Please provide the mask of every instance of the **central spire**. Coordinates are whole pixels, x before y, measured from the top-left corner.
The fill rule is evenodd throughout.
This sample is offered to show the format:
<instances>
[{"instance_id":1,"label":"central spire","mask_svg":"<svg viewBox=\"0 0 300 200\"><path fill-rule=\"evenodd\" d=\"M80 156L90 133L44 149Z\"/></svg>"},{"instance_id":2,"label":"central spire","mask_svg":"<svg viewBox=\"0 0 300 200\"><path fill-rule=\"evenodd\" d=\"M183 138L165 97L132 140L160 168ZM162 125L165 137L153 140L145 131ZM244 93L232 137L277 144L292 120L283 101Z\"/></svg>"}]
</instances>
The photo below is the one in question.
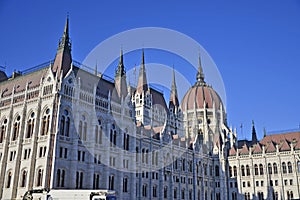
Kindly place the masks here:
<instances>
[{"instance_id":1,"label":"central spire","mask_svg":"<svg viewBox=\"0 0 300 200\"><path fill-rule=\"evenodd\" d=\"M175 77L175 71L173 66L172 79L171 93L170 95L169 108L173 108L173 112L176 110L174 109L179 107L179 103L178 98L177 89Z\"/></svg>"},{"instance_id":2,"label":"central spire","mask_svg":"<svg viewBox=\"0 0 300 200\"><path fill-rule=\"evenodd\" d=\"M144 48L142 51L142 60L140 69L139 73L137 89L137 92L141 94L142 93L147 91L148 89L147 79L146 74L145 64L144 53Z\"/></svg>"},{"instance_id":3,"label":"central spire","mask_svg":"<svg viewBox=\"0 0 300 200\"><path fill-rule=\"evenodd\" d=\"M198 71L196 76L197 84L199 84L204 85L205 83L204 79L205 77L203 71L202 65L201 62L201 57L199 52L198 65Z\"/></svg>"},{"instance_id":4,"label":"central spire","mask_svg":"<svg viewBox=\"0 0 300 200\"><path fill-rule=\"evenodd\" d=\"M60 77L61 73L63 73L63 77L66 75L69 70L70 70L72 61L71 50L71 45L69 35L69 17L67 16L63 34L59 42L56 55L52 69L53 73Z\"/></svg>"}]
</instances>

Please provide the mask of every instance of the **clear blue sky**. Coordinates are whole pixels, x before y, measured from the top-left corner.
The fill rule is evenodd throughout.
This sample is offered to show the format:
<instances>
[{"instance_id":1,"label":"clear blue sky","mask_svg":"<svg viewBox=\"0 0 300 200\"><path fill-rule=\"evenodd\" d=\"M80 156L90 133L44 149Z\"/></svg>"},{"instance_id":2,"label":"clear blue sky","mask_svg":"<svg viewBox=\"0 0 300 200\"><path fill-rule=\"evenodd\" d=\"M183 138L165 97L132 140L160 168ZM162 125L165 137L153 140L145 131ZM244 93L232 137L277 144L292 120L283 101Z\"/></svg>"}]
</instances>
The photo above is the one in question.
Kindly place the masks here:
<instances>
[{"instance_id":1,"label":"clear blue sky","mask_svg":"<svg viewBox=\"0 0 300 200\"><path fill-rule=\"evenodd\" d=\"M300 68L300 0L280 1L276 0L226 1L174 1L169 0L159 1L115 1L61 1L57 0L47 1L26 1L0 0L0 65L8 65L7 71L9 75L14 69L23 70L54 58L56 51L58 40L61 36L67 12L70 16L70 27L72 43L72 53L75 60L82 61L95 46L105 39L122 31L134 28L149 26L169 28L183 33L193 38L204 47L216 63L225 83L227 99L228 124L237 127L241 139L251 134L251 120L254 120L260 138L263 134L263 126L269 131L298 128L300 121L300 86L299 82ZM244 126L242 136L239 127L242 122Z\"/></svg>"}]
</instances>

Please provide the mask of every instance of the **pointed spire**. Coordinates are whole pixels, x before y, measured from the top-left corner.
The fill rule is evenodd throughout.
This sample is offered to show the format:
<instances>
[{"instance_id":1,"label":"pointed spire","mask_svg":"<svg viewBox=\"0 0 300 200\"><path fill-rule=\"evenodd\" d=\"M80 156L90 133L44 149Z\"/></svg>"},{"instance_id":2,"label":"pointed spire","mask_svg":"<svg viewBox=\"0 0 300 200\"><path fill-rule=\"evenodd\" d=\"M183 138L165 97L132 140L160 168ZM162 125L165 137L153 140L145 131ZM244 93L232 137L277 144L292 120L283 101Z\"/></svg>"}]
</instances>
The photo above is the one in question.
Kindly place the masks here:
<instances>
[{"instance_id":1,"label":"pointed spire","mask_svg":"<svg viewBox=\"0 0 300 200\"><path fill-rule=\"evenodd\" d=\"M177 89L175 77L175 72L174 67L173 65L172 80L171 93L170 95L169 108L173 108L173 112L176 110L174 109L179 107L179 103L178 98Z\"/></svg>"},{"instance_id":2,"label":"pointed spire","mask_svg":"<svg viewBox=\"0 0 300 200\"><path fill-rule=\"evenodd\" d=\"M201 58L200 53L199 51L198 66L198 71L196 76L197 82L197 84L205 84L204 78L205 78L203 71L203 70L201 62Z\"/></svg>"},{"instance_id":3,"label":"pointed spire","mask_svg":"<svg viewBox=\"0 0 300 200\"><path fill-rule=\"evenodd\" d=\"M252 120L252 143L257 143L257 137L254 123L254 120Z\"/></svg>"},{"instance_id":4,"label":"pointed spire","mask_svg":"<svg viewBox=\"0 0 300 200\"><path fill-rule=\"evenodd\" d=\"M121 76L125 75L125 69L123 61L123 51L121 48L120 53L120 55L118 67L117 67L115 76Z\"/></svg>"},{"instance_id":5,"label":"pointed spire","mask_svg":"<svg viewBox=\"0 0 300 200\"><path fill-rule=\"evenodd\" d=\"M66 23L64 29L63 35L60 40L59 43L54 63L52 66L52 70L59 78L61 74L62 73L63 73L63 77L67 74L70 69L71 63L72 63L71 48L71 44L69 38L69 18L67 15Z\"/></svg>"},{"instance_id":6,"label":"pointed spire","mask_svg":"<svg viewBox=\"0 0 300 200\"><path fill-rule=\"evenodd\" d=\"M122 48L120 52L120 57L118 66L116 70L115 77L115 87L119 97L126 97L128 92L127 90L126 73L123 61L123 53Z\"/></svg>"},{"instance_id":7,"label":"pointed spire","mask_svg":"<svg viewBox=\"0 0 300 200\"><path fill-rule=\"evenodd\" d=\"M146 74L145 64L144 53L144 48L142 51L142 60L140 69L139 73L137 89L137 92L141 94L142 93L147 91L148 90L148 86Z\"/></svg>"}]
</instances>

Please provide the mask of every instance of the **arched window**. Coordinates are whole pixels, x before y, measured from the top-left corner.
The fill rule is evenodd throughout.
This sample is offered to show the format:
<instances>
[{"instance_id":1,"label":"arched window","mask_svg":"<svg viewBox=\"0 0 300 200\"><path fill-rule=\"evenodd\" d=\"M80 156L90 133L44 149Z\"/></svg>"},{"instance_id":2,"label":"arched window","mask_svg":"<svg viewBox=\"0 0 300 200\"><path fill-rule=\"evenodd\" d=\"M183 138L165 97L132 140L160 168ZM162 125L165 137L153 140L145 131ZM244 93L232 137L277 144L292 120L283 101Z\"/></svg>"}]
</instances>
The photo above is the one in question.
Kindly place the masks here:
<instances>
[{"instance_id":1,"label":"arched window","mask_svg":"<svg viewBox=\"0 0 300 200\"><path fill-rule=\"evenodd\" d=\"M99 124L95 125L95 143L98 144L102 144L102 128L101 121L99 118L98 123Z\"/></svg>"},{"instance_id":2,"label":"arched window","mask_svg":"<svg viewBox=\"0 0 300 200\"><path fill-rule=\"evenodd\" d=\"M258 165L256 163L254 166L255 175L258 175Z\"/></svg>"},{"instance_id":3,"label":"arched window","mask_svg":"<svg viewBox=\"0 0 300 200\"><path fill-rule=\"evenodd\" d=\"M34 118L35 114L36 113L32 112L27 122L27 129L26 133L25 138L31 138L34 130L34 123L35 119Z\"/></svg>"},{"instance_id":4,"label":"arched window","mask_svg":"<svg viewBox=\"0 0 300 200\"><path fill-rule=\"evenodd\" d=\"M184 187L181 191L181 199L185 199L185 190ZM206 195L207 197L207 192Z\"/></svg>"},{"instance_id":5,"label":"arched window","mask_svg":"<svg viewBox=\"0 0 300 200\"><path fill-rule=\"evenodd\" d=\"M7 126L7 119L4 119L1 126L0 135L0 143L4 143L3 142L5 138Z\"/></svg>"},{"instance_id":6,"label":"arched window","mask_svg":"<svg viewBox=\"0 0 300 200\"><path fill-rule=\"evenodd\" d=\"M21 187L26 187L27 175L27 171L25 170L23 170L21 174Z\"/></svg>"},{"instance_id":7,"label":"arched window","mask_svg":"<svg viewBox=\"0 0 300 200\"><path fill-rule=\"evenodd\" d=\"M263 165L261 163L259 166L260 171L260 175L263 175L264 174Z\"/></svg>"},{"instance_id":8,"label":"arched window","mask_svg":"<svg viewBox=\"0 0 300 200\"><path fill-rule=\"evenodd\" d=\"M176 199L177 199L177 188L175 186L174 191L173 198Z\"/></svg>"},{"instance_id":9,"label":"arched window","mask_svg":"<svg viewBox=\"0 0 300 200\"><path fill-rule=\"evenodd\" d=\"M192 200L192 190L189 190L189 200Z\"/></svg>"},{"instance_id":10,"label":"arched window","mask_svg":"<svg viewBox=\"0 0 300 200\"><path fill-rule=\"evenodd\" d=\"M147 184L144 184L142 188L142 195L143 197L147 197Z\"/></svg>"},{"instance_id":11,"label":"arched window","mask_svg":"<svg viewBox=\"0 0 300 200\"><path fill-rule=\"evenodd\" d=\"M153 188L152 195L155 199L157 196L157 185L154 185Z\"/></svg>"},{"instance_id":12,"label":"arched window","mask_svg":"<svg viewBox=\"0 0 300 200\"><path fill-rule=\"evenodd\" d=\"M61 116L60 129L60 135L65 135L65 116L63 116L65 115Z\"/></svg>"},{"instance_id":13,"label":"arched window","mask_svg":"<svg viewBox=\"0 0 300 200\"><path fill-rule=\"evenodd\" d=\"M275 163L273 163L273 170L274 174L278 174L277 164Z\"/></svg>"},{"instance_id":14,"label":"arched window","mask_svg":"<svg viewBox=\"0 0 300 200\"><path fill-rule=\"evenodd\" d=\"M139 160L139 149L140 148L136 147L136 162L140 161Z\"/></svg>"},{"instance_id":15,"label":"arched window","mask_svg":"<svg viewBox=\"0 0 300 200\"><path fill-rule=\"evenodd\" d=\"M282 173L286 174L287 172L286 163L284 161L282 164Z\"/></svg>"},{"instance_id":16,"label":"arched window","mask_svg":"<svg viewBox=\"0 0 300 200\"><path fill-rule=\"evenodd\" d=\"M272 167L271 163L268 163L268 173L271 174L272 174Z\"/></svg>"},{"instance_id":17,"label":"arched window","mask_svg":"<svg viewBox=\"0 0 300 200\"><path fill-rule=\"evenodd\" d=\"M164 188L164 198L168 198L168 187L166 185Z\"/></svg>"},{"instance_id":18,"label":"arched window","mask_svg":"<svg viewBox=\"0 0 300 200\"><path fill-rule=\"evenodd\" d=\"M145 161L145 149L142 149L142 163L146 162Z\"/></svg>"},{"instance_id":19,"label":"arched window","mask_svg":"<svg viewBox=\"0 0 300 200\"><path fill-rule=\"evenodd\" d=\"M292 166L291 162L288 162L288 173L292 173Z\"/></svg>"},{"instance_id":20,"label":"arched window","mask_svg":"<svg viewBox=\"0 0 300 200\"><path fill-rule=\"evenodd\" d=\"M12 179L11 181L12 177L12 173L10 170L7 175L7 177L6 188L10 188L11 184L11 183Z\"/></svg>"},{"instance_id":21,"label":"arched window","mask_svg":"<svg viewBox=\"0 0 300 200\"><path fill-rule=\"evenodd\" d=\"M114 190L114 175L110 175L109 178L109 190Z\"/></svg>"},{"instance_id":22,"label":"arched window","mask_svg":"<svg viewBox=\"0 0 300 200\"><path fill-rule=\"evenodd\" d=\"M229 166L229 177L232 177L232 168L233 167Z\"/></svg>"},{"instance_id":23,"label":"arched window","mask_svg":"<svg viewBox=\"0 0 300 200\"><path fill-rule=\"evenodd\" d=\"M249 165L246 165L246 175L249 176L250 176L250 169Z\"/></svg>"},{"instance_id":24,"label":"arched window","mask_svg":"<svg viewBox=\"0 0 300 200\"><path fill-rule=\"evenodd\" d=\"M66 117L66 127L65 136L68 137L70 136L70 117Z\"/></svg>"},{"instance_id":25,"label":"arched window","mask_svg":"<svg viewBox=\"0 0 300 200\"><path fill-rule=\"evenodd\" d=\"M123 192L128 192L128 179L129 178L125 177L123 179Z\"/></svg>"},{"instance_id":26,"label":"arched window","mask_svg":"<svg viewBox=\"0 0 300 200\"><path fill-rule=\"evenodd\" d=\"M215 176L219 176L219 166L217 164L215 167Z\"/></svg>"},{"instance_id":27,"label":"arched window","mask_svg":"<svg viewBox=\"0 0 300 200\"><path fill-rule=\"evenodd\" d=\"M43 170L42 169L38 169L37 173L37 177L36 186L42 186L43 172Z\"/></svg>"},{"instance_id":28,"label":"arched window","mask_svg":"<svg viewBox=\"0 0 300 200\"><path fill-rule=\"evenodd\" d=\"M116 133L115 126L116 125L112 124L112 128L110 132L110 144L111 146L116 145Z\"/></svg>"},{"instance_id":29,"label":"arched window","mask_svg":"<svg viewBox=\"0 0 300 200\"><path fill-rule=\"evenodd\" d=\"M124 133L123 144L124 151L125 150L129 150L129 135L126 133Z\"/></svg>"},{"instance_id":30,"label":"arched window","mask_svg":"<svg viewBox=\"0 0 300 200\"><path fill-rule=\"evenodd\" d=\"M12 141L14 141L18 138L19 134L20 122L20 116L17 116L17 117L13 125L13 128Z\"/></svg>"},{"instance_id":31,"label":"arched window","mask_svg":"<svg viewBox=\"0 0 300 200\"><path fill-rule=\"evenodd\" d=\"M238 176L237 175L237 167L235 166L233 167L234 177Z\"/></svg>"},{"instance_id":32,"label":"arched window","mask_svg":"<svg viewBox=\"0 0 300 200\"><path fill-rule=\"evenodd\" d=\"M83 133L83 140L86 141L87 139L87 122L84 122Z\"/></svg>"},{"instance_id":33,"label":"arched window","mask_svg":"<svg viewBox=\"0 0 300 200\"><path fill-rule=\"evenodd\" d=\"M65 170L62 170L61 175L61 187L64 187L65 183Z\"/></svg>"},{"instance_id":34,"label":"arched window","mask_svg":"<svg viewBox=\"0 0 300 200\"><path fill-rule=\"evenodd\" d=\"M241 167L241 175L244 176L245 176L245 168L243 164Z\"/></svg>"},{"instance_id":35,"label":"arched window","mask_svg":"<svg viewBox=\"0 0 300 200\"><path fill-rule=\"evenodd\" d=\"M57 170L56 181L56 186L59 187L60 187L60 183L61 173L60 169Z\"/></svg>"},{"instance_id":36,"label":"arched window","mask_svg":"<svg viewBox=\"0 0 300 200\"><path fill-rule=\"evenodd\" d=\"M145 153L145 161L147 165L148 163L148 154L149 150L147 149Z\"/></svg>"}]
</instances>

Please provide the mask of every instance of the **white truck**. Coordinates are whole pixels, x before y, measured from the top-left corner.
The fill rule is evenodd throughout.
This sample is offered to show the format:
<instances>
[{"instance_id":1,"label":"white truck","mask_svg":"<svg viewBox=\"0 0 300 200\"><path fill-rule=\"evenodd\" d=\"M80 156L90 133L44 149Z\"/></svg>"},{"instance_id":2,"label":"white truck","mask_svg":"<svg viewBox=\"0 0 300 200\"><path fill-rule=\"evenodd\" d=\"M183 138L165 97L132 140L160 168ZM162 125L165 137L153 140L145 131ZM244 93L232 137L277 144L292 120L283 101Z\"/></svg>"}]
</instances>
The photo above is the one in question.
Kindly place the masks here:
<instances>
[{"instance_id":1,"label":"white truck","mask_svg":"<svg viewBox=\"0 0 300 200\"><path fill-rule=\"evenodd\" d=\"M97 190L71 189L50 189L52 190L46 189L36 189L34 190L30 190L25 193L23 197L23 200L116 200L116 195L115 191L107 190Z\"/></svg>"}]
</instances>

